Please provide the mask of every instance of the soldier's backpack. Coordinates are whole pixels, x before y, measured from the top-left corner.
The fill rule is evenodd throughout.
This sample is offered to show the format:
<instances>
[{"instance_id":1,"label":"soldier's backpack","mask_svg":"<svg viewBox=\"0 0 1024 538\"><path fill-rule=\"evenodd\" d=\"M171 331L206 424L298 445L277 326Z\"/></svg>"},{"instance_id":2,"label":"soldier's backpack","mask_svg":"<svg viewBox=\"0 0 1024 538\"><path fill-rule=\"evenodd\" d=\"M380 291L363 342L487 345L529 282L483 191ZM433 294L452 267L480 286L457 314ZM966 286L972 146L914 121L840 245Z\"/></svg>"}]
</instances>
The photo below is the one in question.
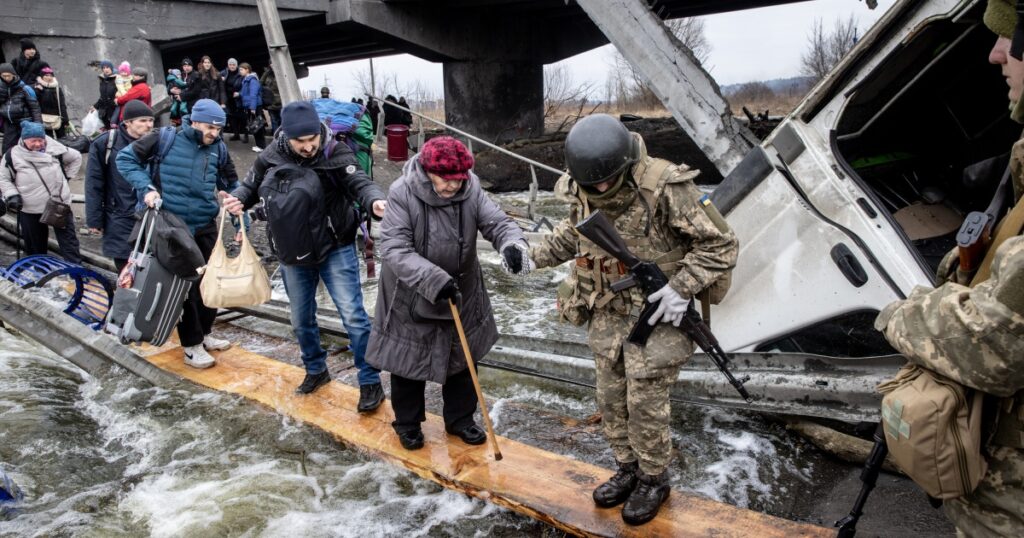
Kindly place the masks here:
<instances>
[{"instance_id":1,"label":"soldier's backpack","mask_svg":"<svg viewBox=\"0 0 1024 538\"><path fill-rule=\"evenodd\" d=\"M913 364L908 364L901 369L896 377L879 385L878 390L883 394L882 407L882 420L887 448L892 461L930 496L937 499L952 499L972 493L986 472L987 463L982 454L983 406L983 393L966 387L950 379Z\"/></svg>"},{"instance_id":2,"label":"soldier's backpack","mask_svg":"<svg viewBox=\"0 0 1024 538\"><path fill-rule=\"evenodd\" d=\"M258 193L266 212L268 223L267 228L269 243L281 262L287 265L316 265L324 261L336 244L335 237L326 213L325 195L320 178L315 170L290 163L274 167L266 175L259 188Z\"/></svg>"}]
</instances>

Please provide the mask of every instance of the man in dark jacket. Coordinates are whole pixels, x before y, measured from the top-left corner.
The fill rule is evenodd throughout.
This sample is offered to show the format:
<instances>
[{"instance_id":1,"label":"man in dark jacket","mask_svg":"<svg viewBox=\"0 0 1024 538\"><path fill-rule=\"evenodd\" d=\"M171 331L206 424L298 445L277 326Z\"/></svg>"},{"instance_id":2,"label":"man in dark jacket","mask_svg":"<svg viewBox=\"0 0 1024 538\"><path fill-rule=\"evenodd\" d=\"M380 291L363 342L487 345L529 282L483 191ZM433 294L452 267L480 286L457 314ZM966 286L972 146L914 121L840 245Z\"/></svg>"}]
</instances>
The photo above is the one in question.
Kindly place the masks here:
<instances>
[{"instance_id":1,"label":"man in dark jacket","mask_svg":"<svg viewBox=\"0 0 1024 538\"><path fill-rule=\"evenodd\" d=\"M269 89L273 97L271 102L263 102L263 105L271 117L271 132L276 133L281 123L282 100L273 69L273 62L264 71L260 79L260 83L261 87Z\"/></svg>"},{"instance_id":2,"label":"man in dark jacket","mask_svg":"<svg viewBox=\"0 0 1024 538\"><path fill-rule=\"evenodd\" d=\"M99 98L92 106L90 111L95 110L98 114L103 125L107 126L111 125L113 112L116 106L115 100L117 91L116 80L112 62L108 60L104 60L100 62L101 72L99 76Z\"/></svg>"},{"instance_id":3,"label":"man in dark jacket","mask_svg":"<svg viewBox=\"0 0 1024 538\"><path fill-rule=\"evenodd\" d=\"M229 155L221 155L228 150L219 137L226 120L223 109L214 100L202 99L191 108L191 115L183 118L182 127L175 133L168 150L151 177L150 165L159 153L161 132L157 130L127 146L116 155L117 170L138 192L143 193L146 206L155 207L157 200L162 200L162 209L179 217L189 228L205 260L209 258L215 244L219 239L216 217L221 209L215 191L229 191L237 187L237 175ZM230 341L213 337L211 333L217 311L203 305L198 285L193 285L185 302L183 316L177 327L186 365L196 368L207 368L215 365L215 359L206 351L228 349Z\"/></svg>"},{"instance_id":4,"label":"man in dark jacket","mask_svg":"<svg viewBox=\"0 0 1024 538\"><path fill-rule=\"evenodd\" d=\"M21 81L12 64L0 64L0 118L2 118L4 138L2 151L5 152L17 144L21 136L21 120L28 120L41 124L41 112L35 92L30 86Z\"/></svg>"},{"instance_id":5,"label":"man in dark jacket","mask_svg":"<svg viewBox=\"0 0 1024 538\"><path fill-rule=\"evenodd\" d=\"M243 77L239 72L239 62L234 58L230 58L227 63L227 67L221 73L225 88L228 123L226 131L232 134L229 140L238 141L241 135L245 135L245 142L248 143L248 134L246 130L246 114L241 102L241 96Z\"/></svg>"},{"instance_id":6,"label":"man in dark jacket","mask_svg":"<svg viewBox=\"0 0 1024 538\"><path fill-rule=\"evenodd\" d=\"M113 259L118 272L122 270L131 254L132 246L129 240L135 221L135 210L139 201L135 189L120 173L116 164L117 154L125 147L149 133L153 128L154 112L140 100L131 100L124 107L123 120L117 129L105 132L91 143L85 181L86 213L86 224L93 234L103 234L102 254Z\"/></svg>"},{"instance_id":7,"label":"man in dark jacket","mask_svg":"<svg viewBox=\"0 0 1024 538\"><path fill-rule=\"evenodd\" d=\"M46 65L41 59L37 49L33 42L27 38L20 39L21 53L18 58L11 62L17 74L27 85L31 86L35 85L37 79L41 69Z\"/></svg>"},{"instance_id":8,"label":"man in dark jacket","mask_svg":"<svg viewBox=\"0 0 1024 538\"><path fill-rule=\"evenodd\" d=\"M354 242L359 221L352 202L371 209L376 218L382 217L386 206L384 192L365 175L347 145L333 140L326 125L322 125L312 103L300 100L283 108L281 131L274 142L261 152L239 188L224 200L225 209L237 215L261 200L259 190L269 170L282 165L295 165L315 171L325 192L326 224L334 232L328 252L321 263L306 265L281 265L290 305L292 326L300 347L307 374L297 393L310 393L331 380L326 363L327 352L322 348L316 318L316 291L319 280L323 280L338 310L350 340L360 387L359 412L366 412L377 408L384 399L378 370L366 363L365 354L371 328L368 316L364 308L359 279L359 263ZM294 215L295 223L307 219L309 215Z\"/></svg>"}]
</instances>

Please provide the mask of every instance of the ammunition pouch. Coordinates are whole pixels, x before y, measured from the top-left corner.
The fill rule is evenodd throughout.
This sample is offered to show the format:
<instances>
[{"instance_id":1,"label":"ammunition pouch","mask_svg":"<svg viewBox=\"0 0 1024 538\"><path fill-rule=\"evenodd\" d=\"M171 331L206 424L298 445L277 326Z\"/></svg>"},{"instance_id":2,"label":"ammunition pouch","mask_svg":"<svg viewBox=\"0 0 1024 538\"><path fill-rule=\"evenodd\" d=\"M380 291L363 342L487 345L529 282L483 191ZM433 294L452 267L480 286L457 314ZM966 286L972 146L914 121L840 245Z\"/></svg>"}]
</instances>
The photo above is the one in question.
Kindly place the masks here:
<instances>
[{"instance_id":1,"label":"ammunition pouch","mask_svg":"<svg viewBox=\"0 0 1024 538\"><path fill-rule=\"evenodd\" d=\"M559 312L560 321L564 321L575 326L581 326L586 324L591 318L591 310L579 292L577 277L574 270L567 278L560 283L557 289L557 308Z\"/></svg>"}]
</instances>

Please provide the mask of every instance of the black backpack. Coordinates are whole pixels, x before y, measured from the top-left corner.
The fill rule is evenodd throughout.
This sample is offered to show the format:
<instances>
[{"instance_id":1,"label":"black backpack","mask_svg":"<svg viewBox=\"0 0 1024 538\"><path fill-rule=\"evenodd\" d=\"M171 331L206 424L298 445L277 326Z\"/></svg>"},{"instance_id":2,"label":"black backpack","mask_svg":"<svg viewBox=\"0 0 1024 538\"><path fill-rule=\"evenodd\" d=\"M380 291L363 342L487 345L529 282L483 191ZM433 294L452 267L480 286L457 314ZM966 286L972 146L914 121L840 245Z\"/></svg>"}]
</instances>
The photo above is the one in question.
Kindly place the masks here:
<instances>
[{"instance_id":1,"label":"black backpack","mask_svg":"<svg viewBox=\"0 0 1024 538\"><path fill-rule=\"evenodd\" d=\"M326 215L325 194L320 178L314 170L289 163L274 167L266 175L259 188L258 193L267 215L268 225L267 230L270 246L283 264L290 265L315 265L323 262L336 243Z\"/></svg>"}]
</instances>

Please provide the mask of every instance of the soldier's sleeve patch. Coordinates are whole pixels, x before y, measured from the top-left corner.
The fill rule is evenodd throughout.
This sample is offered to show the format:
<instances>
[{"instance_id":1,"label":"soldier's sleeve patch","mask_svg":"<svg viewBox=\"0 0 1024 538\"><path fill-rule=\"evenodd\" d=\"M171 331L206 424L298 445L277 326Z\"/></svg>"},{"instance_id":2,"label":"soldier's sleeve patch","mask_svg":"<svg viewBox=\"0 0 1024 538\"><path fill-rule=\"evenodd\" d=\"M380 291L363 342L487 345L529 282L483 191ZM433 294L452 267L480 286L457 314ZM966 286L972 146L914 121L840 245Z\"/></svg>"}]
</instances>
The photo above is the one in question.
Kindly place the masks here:
<instances>
[{"instance_id":1,"label":"soldier's sleeve patch","mask_svg":"<svg viewBox=\"0 0 1024 538\"><path fill-rule=\"evenodd\" d=\"M351 164L346 167L345 172L348 174L352 174L356 172L356 166L352 164Z\"/></svg>"}]
</instances>

